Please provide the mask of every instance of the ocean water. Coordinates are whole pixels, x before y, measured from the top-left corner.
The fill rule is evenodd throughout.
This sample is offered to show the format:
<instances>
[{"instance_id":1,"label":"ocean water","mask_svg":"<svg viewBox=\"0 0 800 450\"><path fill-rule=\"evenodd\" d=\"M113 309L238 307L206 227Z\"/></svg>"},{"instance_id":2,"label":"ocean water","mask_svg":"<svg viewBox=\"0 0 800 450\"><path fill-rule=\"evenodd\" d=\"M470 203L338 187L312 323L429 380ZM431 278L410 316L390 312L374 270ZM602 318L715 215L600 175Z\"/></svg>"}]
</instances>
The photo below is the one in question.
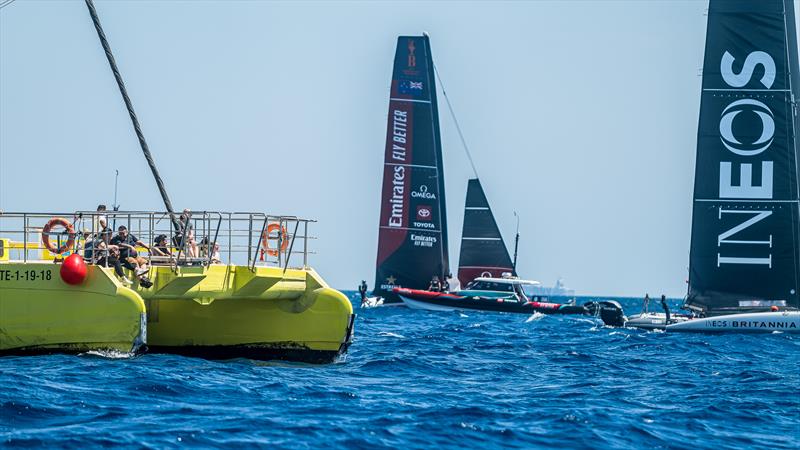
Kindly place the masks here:
<instances>
[{"instance_id":1,"label":"ocean water","mask_svg":"<svg viewBox=\"0 0 800 450\"><path fill-rule=\"evenodd\" d=\"M128 359L91 355L0 358L0 447L18 446L55 447L87 447L121 445L137 448L247 446L287 448L651 448L723 449L728 448L800 448L800 336L784 334L758 335L672 334L603 327L590 318L500 314L414 311L401 308L358 310L355 340L345 360L322 366L240 360L214 361L168 355L146 355ZM638 300L622 300L627 312L637 312Z\"/></svg>"}]
</instances>

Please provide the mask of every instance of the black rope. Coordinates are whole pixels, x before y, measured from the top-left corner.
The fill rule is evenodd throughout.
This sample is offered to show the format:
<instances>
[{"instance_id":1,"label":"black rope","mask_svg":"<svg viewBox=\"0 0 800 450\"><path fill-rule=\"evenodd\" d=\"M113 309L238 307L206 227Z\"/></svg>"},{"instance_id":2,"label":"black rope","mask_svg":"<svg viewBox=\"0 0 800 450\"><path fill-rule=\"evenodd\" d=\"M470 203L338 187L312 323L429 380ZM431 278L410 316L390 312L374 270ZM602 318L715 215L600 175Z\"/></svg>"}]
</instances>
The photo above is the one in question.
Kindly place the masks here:
<instances>
[{"instance_id":1,"label":"black rope","mask_svg":"<svg viewBox=\"0 0 800 450\"><path fill-rule=\"evenodd\" d=\"M136 115L131 101L129 97L121 75L118 69L113 55L101 25L95 8L92 0L84 0L87 6L99 38L103 47L106 56L126 106L142 150L153 175L168 213L174 226L177 231L182 231L182 228L175 217L174 211L163 183L150 152Z\"/></svg>"},{"instance_id":2,"label":"black rope","mask_svg":"<svg viewBox=\"0 0 800 450\"><path fill-rule=\"evenodd\" d=\"M455 125L463 147L472 169L476 179L479 178L476 167L473 160L465 139L451 103L446 91L437 67L434 63L434 71L437 78L450 113Z\"/></svg>"}]
</instances>

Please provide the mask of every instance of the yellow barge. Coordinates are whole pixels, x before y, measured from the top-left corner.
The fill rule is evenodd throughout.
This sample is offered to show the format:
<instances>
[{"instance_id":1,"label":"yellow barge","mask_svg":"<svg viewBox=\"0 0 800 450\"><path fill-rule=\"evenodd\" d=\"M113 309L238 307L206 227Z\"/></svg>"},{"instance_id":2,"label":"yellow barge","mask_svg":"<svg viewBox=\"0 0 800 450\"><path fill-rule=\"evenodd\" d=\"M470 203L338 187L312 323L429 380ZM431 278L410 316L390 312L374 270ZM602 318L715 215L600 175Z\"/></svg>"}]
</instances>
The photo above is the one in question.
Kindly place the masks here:
<instances>
[{"instance_id":1,"label":"yellow barge","mask_svg":"<svg viewBox=\"0 0 800 450\"><path fill-rule=\"evenodd\" d=\"M308 220L255 213L198 212L185 219L198 239L173 237L167 213L145 212L79 212L71 214L0 214L0 355L51 352L84 352L93 350L138 351L166 352L213 358L277 359L317 363L331 362L346 351L352 336L354 315L350 301L340 292L331 288L308 264ZM122 224L137 241L136 252L142 266L140 271L124 270L123 277L116 274L107 252L115 245L111 234ZM78 284L69 284L62 275L63 259L74 252L87 263L85 278ZM149 250L158 237L171 236L164 256ZM65 230L54 232L45 224L54 217L66 222ZM6 236L14 234L8 222L17 224L17 240Z\"/></svg>"}]
</instances>

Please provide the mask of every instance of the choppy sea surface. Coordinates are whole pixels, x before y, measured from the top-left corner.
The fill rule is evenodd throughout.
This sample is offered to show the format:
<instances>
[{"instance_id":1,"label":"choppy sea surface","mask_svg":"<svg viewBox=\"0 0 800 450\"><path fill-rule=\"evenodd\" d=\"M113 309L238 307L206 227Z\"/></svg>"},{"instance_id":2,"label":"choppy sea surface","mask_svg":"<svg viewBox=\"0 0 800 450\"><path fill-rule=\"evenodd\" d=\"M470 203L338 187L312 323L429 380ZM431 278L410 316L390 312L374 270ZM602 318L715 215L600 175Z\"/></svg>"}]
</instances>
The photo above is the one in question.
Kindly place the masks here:
<instances>
[{"instance_id":1,"label":"choppy sea surface","mask_svg":"<svg viewBox=\"0 0 800 450\"><path fill-rule=\"evenodd\" d=\"M401 308L357 309L356 338L344 361L322 366L240 360L218 361L167 355L147 355L125 359L97 355L0 358L0 446L85 447L120 445L134 447L190 447L255 446L286 448L532 448L536 447L593 448L800 448L800 336L785 334L755 335L674 334L607 328L586 317L532 316L475 312L453 313L414 311ZM623 299L626 313L638 312L639 300Z\"/></svg>"}]
</instances>

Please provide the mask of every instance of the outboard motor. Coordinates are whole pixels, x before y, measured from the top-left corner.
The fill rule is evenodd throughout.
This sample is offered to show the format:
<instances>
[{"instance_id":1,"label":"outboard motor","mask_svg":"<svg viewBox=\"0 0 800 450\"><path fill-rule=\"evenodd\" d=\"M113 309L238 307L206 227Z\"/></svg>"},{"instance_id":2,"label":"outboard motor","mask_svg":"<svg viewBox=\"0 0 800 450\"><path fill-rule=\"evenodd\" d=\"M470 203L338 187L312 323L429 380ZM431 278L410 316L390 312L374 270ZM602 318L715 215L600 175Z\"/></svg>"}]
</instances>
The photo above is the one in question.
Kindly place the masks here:
<instances>
[{"instance_id":1,"label":"outboard motor","mask_svg":"<svg viewBox=\"0 0 800 450\"><path fill-rule=\"evenodd\" d=\"M606 300L604 301L594 301L585 303L584 306L590 314L600 318L605 326L620 327L625 326L626 318L622 306L617 301L611 300Z\"/></svg>"}]
</instances>

